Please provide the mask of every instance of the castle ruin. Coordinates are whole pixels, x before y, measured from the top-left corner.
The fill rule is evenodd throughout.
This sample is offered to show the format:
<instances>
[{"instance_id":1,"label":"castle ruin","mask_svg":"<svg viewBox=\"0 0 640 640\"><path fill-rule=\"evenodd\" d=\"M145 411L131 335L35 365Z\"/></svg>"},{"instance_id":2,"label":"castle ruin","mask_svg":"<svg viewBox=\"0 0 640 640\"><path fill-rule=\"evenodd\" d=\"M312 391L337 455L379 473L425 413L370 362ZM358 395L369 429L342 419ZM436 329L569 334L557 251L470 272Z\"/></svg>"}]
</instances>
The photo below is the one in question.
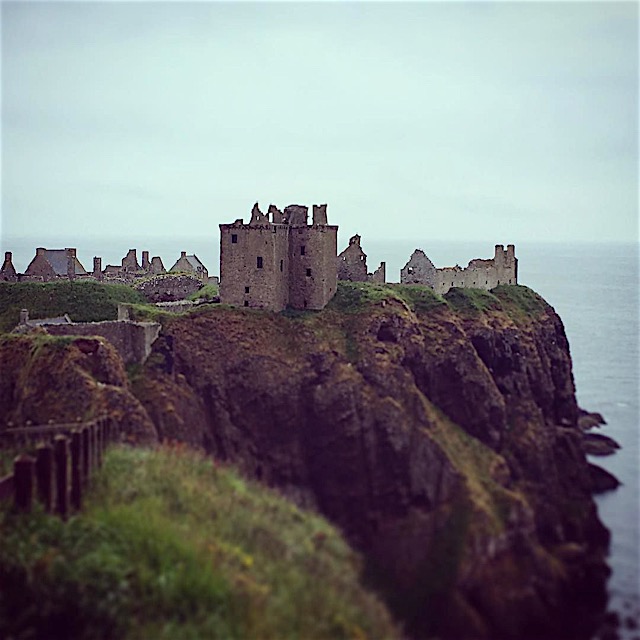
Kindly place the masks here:
<instances>
[{"instance_id":1,"label":"castle ruin","mask_svg":"<svg viewBox=\"0 0 640 640\"><path fill-rule=\"evenodd\" d=\"M335 294L337 287L337 226L327 224L327 205L313 205L312 222L308 224L308 206L288 205L282 212L272 204L264 214L256 203L252 209L250 222L246 225L241 218L230 224L220 224L220 302L247 307L278 311L288 308L321 310Z\"/></svg>"},{"instance_id":2,"label":"castle ruin","mask_svg":"<svg viewBox=\"0 0 640 640\"><path fill-rule=\"evenodd\" d=\"M385 283L386 279L386 262L381 262L378 268L372 273L368 273L367 262L367 254L361 249L361 237L356 234L350 238L348 247L340 253L337 260L338 280L357 282L366 282Z\"/></svg>"},{"instance_id":3,"label":"castle ruin","mask_svg":"<svg viewBox=\"0 0 640 640\"><path fill-rule=\"evenodd\" d=\"M494 259L474 259L470 261L467 267L463 268L457 265L453 267L436 268L432 262L421 249L416 249L407 263L401 270L401 284L421 284L429 287L441 296L453 287L468 288L478 288L488 290L502 284L517 284L518 270L518 261L515 255L515 248L514 244L509 244L505 250L503 245L496 245Z\"/></svg>"}]
</instances>

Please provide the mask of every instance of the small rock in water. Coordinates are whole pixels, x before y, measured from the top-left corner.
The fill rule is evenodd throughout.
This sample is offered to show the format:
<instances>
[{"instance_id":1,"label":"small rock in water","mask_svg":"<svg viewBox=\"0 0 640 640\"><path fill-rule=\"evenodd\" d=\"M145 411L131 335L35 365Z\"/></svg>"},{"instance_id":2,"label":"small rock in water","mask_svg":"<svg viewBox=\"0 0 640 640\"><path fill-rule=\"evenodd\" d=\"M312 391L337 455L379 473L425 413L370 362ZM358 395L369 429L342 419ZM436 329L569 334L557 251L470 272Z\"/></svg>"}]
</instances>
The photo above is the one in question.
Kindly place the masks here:
<instances>
[{"instance_id":1,"label":"small rock in water","mask_svg":"<svg viewBox=\"0 0 640 640\"><path fill-rule=\"evenodd\" d=\"M597 494L602 493L616 489L621 484L617 478L612 474L604 469L594 464L590 463L588 465L591 483L591 492Z\"/></svg>"},{"instance_id":2,"label":"small rock in water","mask_svg":"<svg viewBox=\"0 0 640 640\"><path fill-rule=\"evenodd\" d=\"M594 433L583 433L583 445L585 453L589 455L600 456L612 455L620 446L615 440L608 436Z\"/></svg>"},{"instance_id":3,"label":"small rock in water","mask_svg":"<svg viewBox=\"0 0 640 640\"><path fill-rule=\"evenodd\" d=\"M599 426L607 424L605 420L601 413L595 412L588 412L580 408L579 413L578 421L577 421L579 428L586 431Z\"/></svg>"}]
</instances>

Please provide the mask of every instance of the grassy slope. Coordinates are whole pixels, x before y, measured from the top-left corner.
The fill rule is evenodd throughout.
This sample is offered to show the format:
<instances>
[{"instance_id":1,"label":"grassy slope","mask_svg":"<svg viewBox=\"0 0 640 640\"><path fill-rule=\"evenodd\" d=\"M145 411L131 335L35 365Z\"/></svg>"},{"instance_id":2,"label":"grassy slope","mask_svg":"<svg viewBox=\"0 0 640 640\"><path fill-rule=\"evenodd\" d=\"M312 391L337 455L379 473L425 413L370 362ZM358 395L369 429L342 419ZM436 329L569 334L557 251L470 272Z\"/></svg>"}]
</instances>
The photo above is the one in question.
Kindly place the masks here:
<instances>
[{"instance_id":1,"label":"grassy slope","mask_svg":"<svg viewBox=\"0 0 640 640\"><path fill-rule=\"evenodd\" d=\"M77 322L91 322L99 320L116 320L118 316L118 302L143 303L144 299L142 295L130 287L119 284L103 284L96 282L72 282L64 281L42 283L28 282L12 283L0 282L0 331L11 331L19 321L20 309L28 309L31 318L43 318L62 315L68 313L70 318Z\"/></svg>"},{"instance_id":2,"label":"grassy slope","mask_svg":"<svg viewBox=\"0 0 640 640\"><path fill-rule=\"evenodd\" d=\"M233 472L178 446L157 451L123 448L111 450L89 496L86 510L66 523L41 513L22 517L0 512L0 637L97 638L377 638L400 637L383 606L358 584L359 560L330 525L319 517L305 513L270 491L246 481Z\"/></svg>"}]
</instances>

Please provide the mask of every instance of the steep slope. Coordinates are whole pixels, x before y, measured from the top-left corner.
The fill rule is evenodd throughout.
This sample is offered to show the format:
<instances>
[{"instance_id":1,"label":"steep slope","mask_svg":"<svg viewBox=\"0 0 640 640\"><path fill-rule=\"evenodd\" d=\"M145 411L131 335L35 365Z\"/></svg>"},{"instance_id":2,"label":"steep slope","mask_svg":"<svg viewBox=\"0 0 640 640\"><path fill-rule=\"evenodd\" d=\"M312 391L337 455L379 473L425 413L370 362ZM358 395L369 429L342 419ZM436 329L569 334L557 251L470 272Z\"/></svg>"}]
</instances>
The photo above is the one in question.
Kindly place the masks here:
<instances>
[{"instance_id":1,"label":"steep slope","mask_svg":"<svg viewBox=\"0 0 640 640\"><path fill-rule=\"evenodd\" d=\"M56 423L75 423L106 415L117 421L132 439L140 443L156 442L156 431L140 402L131 394L123 363L115 348L105 339L98 337L55 337L47 335L42 329L26 335L0 335L0 432L10 427Z\"/></svg>"},{"instance_id":2,"label":"steep slope","mask_svg":"<svg viewBox=\"0 0 640 640\"><path fill-rule=\"evenodd\" d=\"M609 535L596 516L585 457L581 451L570 356L562 323L551 307L526 287L500 287L492 292L451 290L445 302L425 289L342 283L336 298L322 313L274 314L219 307L167 321L152 355L133 388L163 438L185 440L237 465L249 475L277 487L303 505L314 506L340 526L367 558L370 575L413 635L458 638L588 638L606 602L604 555Z\"/></svg>"}]
</instances>

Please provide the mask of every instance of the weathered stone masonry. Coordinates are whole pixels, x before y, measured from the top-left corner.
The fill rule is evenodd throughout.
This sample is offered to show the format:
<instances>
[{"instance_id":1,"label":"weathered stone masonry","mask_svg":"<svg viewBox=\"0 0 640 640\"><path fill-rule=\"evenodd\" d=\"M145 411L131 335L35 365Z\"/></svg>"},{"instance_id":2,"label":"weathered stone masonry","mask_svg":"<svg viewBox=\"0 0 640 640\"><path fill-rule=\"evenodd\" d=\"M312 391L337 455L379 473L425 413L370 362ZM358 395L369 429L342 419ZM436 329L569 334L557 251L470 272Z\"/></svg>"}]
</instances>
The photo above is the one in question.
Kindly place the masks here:
<instances>
[{"instance_id":1,"label":"weathered stone masonry","mask_svg":"<svg viewBox=\"0 0 640 640\"><path fill-rule=\"evenodd\" d=\"M510 243L505 251L503 245L496 245L494 259L477 259L471 260L465 269L457 265L454 267L436 268L422 250L418 249L413 253L409 261L401 270L401 284L420 284L428 286L433 289L439 294L443 294L453 287L491 289L502 284L517 284L518 270L518 262L515 256L515 246Z\"/></svg>"},{"instance_id":2,"label":"weathered stone masonry","mask_svg":"<svg viewBox=\"0 0 640 640\"><path fill-rule=\"evenodd\" d=\"M241 218L230 224L220 224L220 302L229 304L278 311L289 307L297 309L322 309L335 294L337 286L336 262L337 252L337 226L327 224L326 205L313 205L312 223L308 225L308 206L290 205L281 211L271 204L267 213L262 213L256 202L248 225Z\"/></svg>"},{"instance_id":3,"label":"weathered stone masonry","mask_svg":"<svg viewBox=\"0 0 640 640\"><path fill-rule=\"evenodd\" d=\"M338 279L344 281L385 283L386 279L386 262L381 262L378 268L372 273L368 273L367 260L367 254L361 249L361 237L356 234L350 238L348 247L339 254L337 261Z\"/></svg>"}]
</instances>

